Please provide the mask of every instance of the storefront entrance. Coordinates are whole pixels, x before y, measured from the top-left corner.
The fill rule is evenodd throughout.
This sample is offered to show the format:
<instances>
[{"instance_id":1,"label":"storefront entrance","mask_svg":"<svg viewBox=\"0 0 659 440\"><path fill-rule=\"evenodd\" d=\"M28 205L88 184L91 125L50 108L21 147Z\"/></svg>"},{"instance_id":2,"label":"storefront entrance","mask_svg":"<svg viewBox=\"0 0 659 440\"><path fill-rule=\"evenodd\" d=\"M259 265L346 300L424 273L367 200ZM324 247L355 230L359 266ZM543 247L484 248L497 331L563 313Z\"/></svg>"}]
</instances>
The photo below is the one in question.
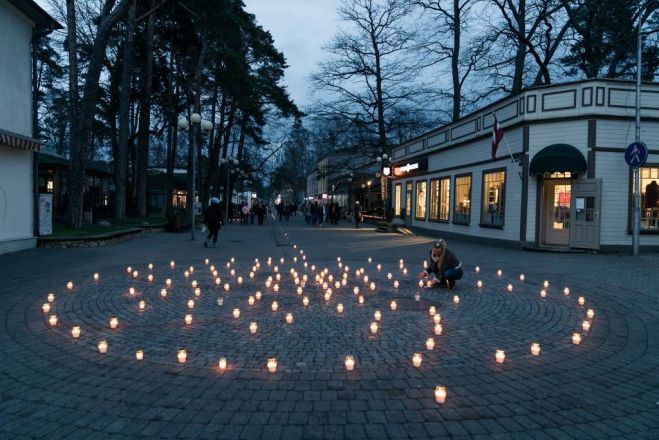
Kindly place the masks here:
<instances>
[{"instance_id":1,"label":"storefront entrance","mask_svg":"<svg viewBox=\"0 0 659 440\"><path fill-rule=\"evenodd\" d=\"M405 195L406 199L405 212L405 222L406 226L411 226L412 224L413 207L412 205L413 185L411 181L407 181L406 184L406 191Z\"/></svg>"},{"instance_id":2,"label":"storefront entrance","mask_svg":"<svg viewBox=\"0 0 659 440\"><path fill-rule=\"evenodd\" d=\"M541 244L547 246L568 247L582 249L600 249L600 215L601 193L601 179L572 179L558 173L554 173L550 176L544 177L542 185L543 190L541 205Z\"/></svg>"}]
</instances>

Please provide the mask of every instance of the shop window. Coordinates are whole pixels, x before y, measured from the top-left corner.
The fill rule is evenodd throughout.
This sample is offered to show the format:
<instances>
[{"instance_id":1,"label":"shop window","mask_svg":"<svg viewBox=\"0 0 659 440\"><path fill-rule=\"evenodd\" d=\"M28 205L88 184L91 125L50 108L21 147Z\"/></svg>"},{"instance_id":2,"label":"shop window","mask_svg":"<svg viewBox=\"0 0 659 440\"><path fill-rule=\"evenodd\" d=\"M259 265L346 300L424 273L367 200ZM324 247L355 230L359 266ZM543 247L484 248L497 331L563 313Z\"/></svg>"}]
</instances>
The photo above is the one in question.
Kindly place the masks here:
<instances>
[{"instance_id":1,"label":"shop window","mask_svg":"<svg viewBox=\"0 0 659 440\"><path fill-rule=\"evenodd\" d=\"M450 177L445 178L431 180L430 185L430 208L429 219L433 221L449 221L449 208L450 186Z\"/></svg>"},{"instance_id":2,"label":"shop window","mask_svg":"<svg viewBox=\"0 0 659 440\"><path fill-rule=\"evenodd\" d=\"M454 206L453 223L467 225L470 223L471 205L471 188L472 178L471 174L455 176Z\"/></svg>"},{"instance_id":3,"label":"shop window","mask_svg":"<svg viewBox=\"0 0 659 440\"><path fill-rule=\"evenodd\" d=\"M406 186L406 204L405 208L406 218L410 218L411 214L412 204L412 183L407 181Z\"/></svg>"},{"instance_id":4,"label":"shop window","mask_svg":"<svg viewBox=\"0 0 659 440\"><path fill-rule=\"evenodd\" d=\"M659 230L659 164L652 166L640 167L640 181L641 203L641 229L655 231ZM633 200L632 195L629 200Z\"/></svg>"},{"instance_id":5,"label":"shop window","mask_svg":"<svg viewBox=\"0 0 659 440\"><path fill-rule=\"evenodd\" d=\"M185 209L187 205L187 191L174 190L172 194L172 207L176 209Z\"/></svg>"},{"instance_id":6,"label":"shop window","mask_svg":"<svg viewBox=\"0 0 659 440\"><path fill-rule=\"evenodd\" d=\"M427 181L423 180L421 181L417 181L416 186L416 201L415 218L419 220L425 220L426 215L427 195Z\"/></svg>"},{"instance_id":7,"label":"shop window","mask_svg":"<svg viewBox=\"0 0 659 440\"><path fill-rule=\"evenodd\" d=\"M401 211L401 199L402 185L400 184L396 184L395 187L395 215L396 217L400 217Z\"/></svg>"},{"instance_id":8,"label":"shop window","mask_svg":"<svg viewBox=\"0 0 659 440\"><path fill-rule=\"evenodd\" d=\"M502 169L501 171L488 171L483 173L483 181L481 215L481 224L489 226L503 226L504 222L505 186L505 181L506 173Z\"/></svg>"}]
</instances>

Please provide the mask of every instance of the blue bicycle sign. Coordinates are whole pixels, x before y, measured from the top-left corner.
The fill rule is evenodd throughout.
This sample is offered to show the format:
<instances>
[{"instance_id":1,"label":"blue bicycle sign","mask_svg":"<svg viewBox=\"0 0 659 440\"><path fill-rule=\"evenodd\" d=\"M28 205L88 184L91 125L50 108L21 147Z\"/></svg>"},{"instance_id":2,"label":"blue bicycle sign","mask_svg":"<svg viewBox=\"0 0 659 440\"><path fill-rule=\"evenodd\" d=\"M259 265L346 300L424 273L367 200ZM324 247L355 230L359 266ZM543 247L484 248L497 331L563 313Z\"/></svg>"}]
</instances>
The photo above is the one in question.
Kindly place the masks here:
<instances>
[{"instance_id":1,"label":"blue bicycle sign","mask_svg":"<svg viewBox=\"0 0 659 440\"><path fill-rule=\"evenodd\" d=\"M633 142L626 148L625 153L625 160L627 164L633 167L639 167L643 165L647 161L648 155L648 149L645 143L641 142Z\"/></svg>"}]
</instances>

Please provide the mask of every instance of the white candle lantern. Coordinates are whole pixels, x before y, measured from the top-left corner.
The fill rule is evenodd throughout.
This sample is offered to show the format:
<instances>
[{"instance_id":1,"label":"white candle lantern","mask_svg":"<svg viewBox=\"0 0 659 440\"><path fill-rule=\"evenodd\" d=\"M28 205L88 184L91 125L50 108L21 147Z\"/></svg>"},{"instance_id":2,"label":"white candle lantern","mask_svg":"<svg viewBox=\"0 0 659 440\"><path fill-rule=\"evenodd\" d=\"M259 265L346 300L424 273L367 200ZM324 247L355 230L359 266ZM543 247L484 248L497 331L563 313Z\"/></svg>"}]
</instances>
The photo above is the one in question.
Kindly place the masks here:
<instances>
[{"instance_id":1,"label":"white candle lantern","mask_svg":"<svg viewBox=\"0 0 659 440\"><path fill-rule=\"evenodd\" d=\"M454 295L453 298L453 303L455 304L459 304L460 300L460 297L458 295Z\"/></svg>"},{"instance_id":2,"label":"white candle lantern","mask_svg":"<svg viewBox=\"0 0 659 440\"><path fill-rule=\"evenodd\" d=\"M116 329L118 326L118 318L114 317L112 317L109 321L109 325L111 329Z\"/></svg>"},{"instance_id":3,"label":"white candle lantern","mask_svg":"<svg viewBox=\"0 0 659 440\"><path fill-rule=\"evenodd\" d=\"M368 257L368 263L372 263L372 257Z\"/></svg>"},{"instance_id":4,"label":"white candle lantern","mask_svg":"<svg viewBox=\"0 0 659 440\"><path fill-rule=\"evenodd\" d=\"M381 316L382 316L380 311L378 310L377 309L374 313L374 318L376 321L380 321L381 320Z\"/></svg>"},{"instance_id":5,"label":"white candle lantern","mask_svg":"<svg viewBox=\"0 0 659 440\"><path fill-rule=\"evenodd\" d=\"M270 373L272 373L276 372L277 368L277 362L276 358L269 358L267 362L267 368Z\"/></svg>"},{"instance_id":6,"label":"white candle lantern","mask_svg":"<svg viewBox=\"0 0 659 440\"><path fill-rule=\"evenodd\" d=\"M136 294L136 289L134 287L130 287L129 290L129 295L131 296L135 296Z\"/></svg>"},{"instance_id":7,"label":"white candle lantern","mask_svg":"<svg viewBox=\"0 0 659 440\"><path fill-rule=\"evenodd\" d=\"M378 327L379 329L377 322L372 322L370 325L370 331L372 334L376 334L378 331Z\"/></svg>"},{"instance_id":8,"label":"white candle lantern","mask_svg":"<svg viewBox=\"0 0 659 440\"><path fill-rule=\"evenodd\" d=\"M45 303L43 304L42 305L42 312L46 314L50 312L51 307L49 303Z\"/></svg>"},{"instance_id":9,"label":"white candle lantern","mask_svg":"<svg viewBox=\"0 0 659 440\"><path fill-rule=\"evenodd\" d=\"M189 269L189 271L191 274L194 273L195 270L193 266L190 266Z\"/></svg>"},{"instance_id":10,"label":"white candle lantern","mask_svg":"<svg viewBox=\"0 0 659 440\"><path fill-rule=\"evenodd\" d=\"M194 289L194 294L196 297L200 297L201 295L201 289L198 287Z\"/></svg>"},{"instance_id":11,"label":"white candle lantern","mask_svg":"<svg viewBox=\"0 0 659 440\"><path fill-rule=\"evenodd\" d=\"M364 304L364 297L361 295L359 295L358 298L358 303L360 304Z\"/></svg>"},{"instance_id":12,"label":"white candle lantern","mask_svg":"<svg viewBox=\"0 0 659 440\"><path fill-rule=\"evenodd\" d=\"M341 283L340 281L336 281L334 285L335 288L338 289L341 287Z\"/></svg>"},{"instance_id":13,"label":"white candle lantern","mask_svg":"<svg viewBox=\"0 0 659 440\"><path fill-rule=\"evenodd\" d=\"M254 297L250 295L248 298L248 303L250 306L254 304L255 303L255 299Z\"/></svg>"},{"instance_id":14,"label":"white candle lantern","mask_svg":"<svg viewBox=\"0 0 659 440\"><path fill-rule=\"evenodd\" d=\"M427 260L424 260L423 263L423 268L426 269L428 268L428 264Z\"/></svg>"},{"instance_id":15,"label":"white candle lantern","mask_svg":"<svg viewBox=\"0 0 659 440\"><path fill-rule=\"evenodd\" d=\"M393 287L396 289L398 289L400 284L398 280L395 280L393 284Z\"/></svg>"},{"instance_id":16,"label":"white candle lantern","mask_svg":"<svg viewBox=\"0 0 659 440\"><path fill-rule=\"evenodd\" d=\"M338 303L340 304L337 304L337 312L340 313L338 314L343 313L344 309L344 307L342 303Z\"/></svg>"},{"instance_id":17,"label":"white candle lantern","mask_svg":"<svg viewBox=\"0 0 659 440\"><path fill-rule=\"evenodd\" d=\"M258 327L256 322L251 322L249 328L249 330L251 334L255 334L257 331Z\"/></svg>"},{"instance_id":18,"label":"white candle lantern","mask_svg":"<svg viewBox=\"0 0 659 440\"><path fill-rule=\"evenodd\" d=\"M359 287L355 286L353 289L353 291L354 295L358 295L360 291Z\"/></svg>"},{"instance_id":19,"label":"white candle lantern","mask_svg":"<svg viewBox=\"0 0 659 440\"><path fill-rule=\"evenodd\" d=\"M480 267L478 266L475 267L475 272L478 273L480 272Z\"/></svg>"},{"instance_id":20,"label":"white candle lantern","mask_svg":"<svg viewBox=\"0 0 659 440\"><path fill-rule=\"evenodd\" d=\"M57 315L50 315L49 320L49 325L52 327L56 326L58 319Z\"/></svg>"},{"instance_id":21,"label":"white candle lantern","mask_svg":"<svg viewBox=\"0 0 659 440\"><path fill-rule=\"evenodd\" d=\"M392 300L390 304L390 307L392 311L396 311L397 309L397 304L396 300Z\"/></svg>"},{"instance_id":22,"label":"white candle lantern","mask_svg":"<svg viewBox=\"0 0 659 440\"><path fill-rule=\"evenodd\" d=\"M217 304L218 306L222 306L223 304L224 299L221 297L217 299Z\"/></svg>"},{"instance_id":23,"label":"white candle lantern","mask_svg":"<svg viewBox=\"0 0 659 440\"><path fill-rule=\"evenodd\" d=\"M196 288L198 286L198 282L195 280L194 279L191 283L192 288Z\"/></svg>"},{"instance_id":24,"label":"white candle lantern","mask_svg":"<svg viewBox=\"0 0 659 440\"><path fill-rule=\"evenodd\" d=\"M543 286L545 289L549 287L549 282L550 281L546 280L543 282Z\"/></svg>"},{"instance_id":25,"label":"white candle lantern","mask_svg":"<svg viewBox=\"0 0 659 440\"><path fill-rule=\"evenodd\" d=\"M184 349L180 349L179 351L178 349L177 358L179 363L185 363L187 360L187 351Z\"/></svg>"},{"instance_id":26,"label":"white candle lantern","mask_svg":"<svg viewBox=\"0 0 659 440\"><path fill-rule=\"evenodd\" d=\"M482 288L483 284L481 280L478 280L476 284L479 289Z\"/></svg>"},{"instance_id":27,"label":"white candle lantern","mask_svg":"<svg viewBox=\"0 0 659 440\"><path fill-rule=\"evenodd\" d=\"M588 319L593 319L595 315L595 313L593 309L588 309L587 311L587 315Z\"/></svg>"},{"instance_id":28,"label":"white candle lantern","mask_svg":"<svg viewBox=\"0 0 659 440\"><path fill-rule=\"evenodd\" d=\"M166 286L168 286L168 287L172 285L172 280L169 278L167 278L165 282Z\"/></svg>"},{"instance_id":29,"label":"white candle lantern","mask_svg":"<svg viewBox=\"0 0 659 440\"><path fill-rule=\"evenodd\" d=\"M434 316L436 313L436 307L434 306L430 306L429 309L429 314L430 316Z\"/></svg>"},{"instance_id":30,"label":"white candle lantern","mask_svg":"<svg viewBox=\"0 0 659 440\"><path fill-rule=\"evenodd\" d=\"M255 293L255 297L257 301L261 299L262 295L261 291L258 291Z\"/></svg>"},{"instance_id":31,"label":"white candle lantern","mask_svg":"<svg viewBox=\"0 0 659 440\"><path fill-rule=\"evenodd\" d=\"M225 283L223 287L224 289L224 291L228 292L230 289L230 285L227 283Z\"/></svg>"},{"instance_id":32,"label":"white candle lantern","mask_svg":"<svg viewBox=\"0 0 659 440\"><path fill-rule=\"evenodd\" d=\"M377 271L380 271L382 267L381 264L378 264L377 267L376 265Z\"/></svg>"},{"instance_id":33,"label":"white candle lantern","mask_svg":"<svg viewBox=\"0 0 659 440\"><path fill-rule=\"evenodd\" d=\"M193 316L190 314L186 314L184 318L184 321L186 325L191 325L193 320Z\"/></svg>"},{"instance_id":34,"label":"white candle lantern","mask_svg":"<svg viewBox=\"0 0 659 440\"><path fill-rule=\"evenodd\" d=\"M303 292L303 291L302 287L297 287L296 292L298 296L302 294Z\"/></svg>"},{"instance_id":35,"label":"white candle lantern","mask_svg":"<svg viewBox=\"0 0 659 440\"><path fill-rule=\"evenodd\" d=\"M572 336L572 342L574 345L578 345L581 343L581 339L582 339L580 334L575 332Z\"/></svg>"},{"instance_id":36,"label":"white candle lantern","mask_svg":"<svg viewBox=\"0 0 659 440\"><path fill-rule=\"evenodd\" d=\"M346 355L345 360L345 366L346 370L351 371L354 369L355 363L354 357L350 355Z\"/></svg>"},{"instance_id":37,"label":"white candle lantern","mask_svg":"<svg viewBox=\"0 0 659 440\"><path fill-rule=\"evenodd\" d=\"M73 326L71 330L71 333L72 337L76 339L80 337L81 333L81 330L79 326Z\"/></svg>"},{"instance_id":38,"label":"white candle lantern","mask_svg":"<svg viewBox=\"0 0 659 440\"><path fill-rule=\"evenodd\" d=\"M542 289L540 293L540 295L542 298L546 298L547 294L546 290Z\"/></svg>"},{"instance_id":39,"label":"white candle lantern","mask_svg":"<svg viewBox=\"0 0 659 440\"><path fill-rule=\"evenodd\" d=\"M243 282L243 277L241 276L240 275L237 279L238 284L242 284Z\"/></svg>"},{"instance_id":40,"label":"white candle lantern","mask_svg":"<svg viewBox=\"0 0 659 440\"><path fill-rule=\"evenodd\" d=\"M435 346L435 343L434 338L427 338L426 342L426 346L427 350L433 350Z\"/></svg>"},{"instance_id":41,"label":"white candle lantern","mask_svg":"<svg viewBox=\"0 0 659 440\"><path fill-rule=\"evenodd\" d=\"M408 274L408 269L406 268L403 269L403 274L406 275Z\"/></svg>"},{"instance_id":42,"label":"white candle lantern","mask_svg":"<svg viewBox=\"0 0 659 440\"><path fill-rule=\"evenodd\" d=\"M278 307L278 303L277 301L273 301L271 307L272 311L275 312L277 311L279 306Z\"/></svg>"},{"instance_id":43,"label":"white candle lantern","mask_svg":"<svg viewBox=\"0 0 659 440\"><path fill-rule=\"evenodd\" d=\"M419 353L414 353L412 359L413 366L418 369L421 365L422 361L422 355Z\"/></svg>"},{"instance_id":44,"label":"white candle lantern","mask_svg":"<svg viewBox=\"0 0 659 440\"><path fill-rule=\"evenodd\" d=\"M94 273L93 276L94 281L98 281L100 277L99 274L100 273Z\"/></svg>"},{"instance_id":45,"label":"white candle lantern","mask_svg":"<svg viewBox=\"0 0 659 440\"><path fill-rule=\"evenodd\" d=\"M139 274L139 272L135 270L132 274L133 278L138 278Z\"/></svg>"},{"instance_id":46,"label":"white candle lantern","mask_svg":"<svg viewBox=\"0 0 659 440\"><path fill-rule=\"evenodd\" d=\"M513 290L513 286L512 284L508 284L507 286L507 290L508 292L512 292Z\"/></svg>"},{"instance_id":47,"label":"white candle lantern","mask_svg":"<svg viewBox=\"0 0 659 440\"><path fill-rule=\"evenodd\" d=\"M233 276L235 276L235 269L231 269L230 271L230 275Z\"/></svg>"},{"instance_id":48,"label":"white candle lantern","mask_svg":"<svg viewBox=\"0 0 659 440\"><path fill-rule=\"evenodd\" d=\"M581 295L578 299L578 304L582 306L585 305L585 298L582 296Z\"/></svg>"},{"instance_id":49,"label":"white candle lantern","mask_svg":"<svg viewBox=\"0 0 659 440\"><path fill-rule=\"evenodd\" d=\"M135 354L136 360L141 361L142 361L144 357L144 353L142 349L138 349Z\"/></svg>"},{"instance_id":50,"label":"white candle lantern","mask_svg":"<svg viewBox=\"0 0 659 440\"><path fill-rule=\"evenodd\" d=\"M442 334L443 330L443 328L441 324L435 324L434 329L434 334L438 336L439 336Z\"/></svg>"},{"instance_id":51,"label":"white candle lantern","mask_svg":"<svg viewBox=\"0 0 659 440\"><path fill-rule=\"evenodd\" d=\"M365 284L369 282L369 278L366 274L363 278L363 281Z\"/></svg>"},{"instance_id":52,"label":"white candle lantern","mask_svg":"<svg viewBox=\"0 0 659 440\"><path fill-rule=\"evenodd\" d=\"M238 319L240 316L240 309L238 308L234 308L232 314L234 319Z\"/></svg>"},{"instance_id":53,"label":"white candle lantern","mask_svg":"<svg viewBox=\"0 0 659 440\"><path fill-rule=\"evenodd\" d=\"M569 296L570 294L570 289L567 287L566 286L563 290L563 292L565 296Z\"/></svg>"},{"instance_id":54,"label":"white candle lantern","mask_svg":"<svg viewBox=\"0 0 659 440\"><path fill-rule=\"evenodd\" d=\"M376 284L373 282L371 282L370 285L370 289L371 291L375 291L376 289Z\"/></svg>"},{"instance_id":55,"label":"white candle lantern","mask_svg":"<svg viewBox=\"0 0 659 440\"><path fill-rule=\"evenodd\" d=\"M55 295L53 293L49 293L47 296L47 300L49 303L53 303L55 300Z\"/></svg>"},{"instance_id":56,"label":"white candle lantern","mask_svg":"<svg viewBox=\"0 0 659 440\"><path fill-rule=\"evenodd\" d=\"M584 332L588 332L590 330L591 324L589 321L585 320L582 323L582 329Z\"/></svg>"},{"instance_id":57,"label":"white candle lantern","mask_svg":"<svg viewBox=\"0 0 659 440\"><path fill-rule=\"evenodd\" d=\"M108 345L107 341L103 340L104 341L100 341L97 346L99 353L103 354L107 353Z\"/></svg>"},{"instance_id":58,"label":"white candle lantern","mask_svg":"<svg viewBox=\"0 0 659 440\"><path fill-rule=\"evenodd\" d=\"M235 263L235 257L231 257L230 261L231 263Z\"/></svg>"},{"instance_id":59,"label":"white candle lantern","mask_svg":"<svg viewBox=\"0 0 659 440\"><path fill-rule=\"evenodd\" d=\"M132 272L132 266L128 266L126 269L126 272L129 274L133 273Z\"/></svg>"},{"instance_id":60,"label":"white candle lantern","mask_svg":"<svg viewBox=\"0 0 659 440\"><path fill-rule=\"evenodd\" d=\"M540 344L536 342L535 342L531 344L531 351L532 355L537 356L539 355L541 350L540 348Z\"/></svg>"},{"instance_id":61,"label":"white candle lantern","mask_svg":"<svg viewBox=\"0 0 659 440\"><path fill-rule=\"evenodd\" d=\"M500 277L502 276L502 271L503 270L499 269L497 271L497 276Z\"/></svg>"},{"instance_id":62,"label":"white candle lantern","mask_svg":"<svg viewBox=\"0 0 659 440\"><path fill-rule=\"evenodd\" d=\"M289 312L289 313L286 314L286 320L287 324L291 324L292 323L294 318L293 319L293 314Z\"/></svg>"},{"instance_id":63,"label":"white candle lantern","mask_svg":"<svg viewBox=\"0 0 659 440\"><path fill-rule=\"evenodd\" d=\"M423 280L419 280L418 284L419 288L423 288L424 287L424 283Z\"/></svg>"},{"instance_id":64,"label":"white candle lantern","mask_svg":"<svg viewBox=\"0 0 659 440\"><path fill-rule=\"evenodd\" d=\"M167 290L164 288L163 287L160 291L160 295L162 298L166 298L167 294Z\"/></svg>"},{"instance_id":65,"label":"white candle lantern","mask_svg":"<svg viewBox=\"0 0 659 440\"><path fill-rule=\"evenodd\" d=\"M309 298L305 296L302 301L304 306L305 306L305 307L309 305Z\"/></svg>"},{"instance_id":66,"label":"white candle lantern","mask_svg":"<svg viewBox=\"0 0 659 440\"><path fill-rule=\"evenodd\" d=\"M190 299L189 301L188 299L187 306L189 309L193 309L195 305L195 301L192 299Z\"/></svg>"},{"instance_id":67,"label":"white candle lantern","mask_svg":"<svg viewBox=\"0 0 659 440\"><path fill-rule=\"evenodd\" d=\"M446 391L445 387L441 386L436 386L434 391L435 399L437 403L444 403L446 398Z\"/></svg>"},{"instance_id":68,"label":"white candle lantern","mask_svg":"<svg viewBox=\"0 0 659 440\"><path fill-rule=\"evenodd\" d=\"M331 294L331 289L327 289L329 290L325 292L324 297L325 301L329 301L331 298L332 292Z\"/></svg>"},{"instance_id":69,"label":"white candle lantern","mask_svg":"<svg viewBox=\"0 0 659 440\"><path fill-rule=\"evenodd\" d=\"M522 273L519 277L520 281L523 281L521 282L525 281L525 275L523 274Z\"/></svg>"},{"instance_id":70,"label":"white candle lantern","mask_svg":"<svg viewBox=\"0 0 659 440\"><path fill-rule=\"evenodd\" d=\"M441 323L441 315L438 313L433 316L433 321L436 325L437 324Z\"/></svg>"},{"instance_id":71,"label":"white candle lantern","mask_svg":"<svg viewBox=\"0 0 659 440\"><path fill-rule=\"evenodd\" d=\"M190 274L189 271L185 270L187 271L184 271L184 277L187 278L191 275Z\"/></svg>"},{"instance_id":72,"label":"white candle lantern","mask_svg":"<svg viewBox=\"0 0 659 440\"><path fill-rule=\"evenodd\" d=\"M138 304L138 306L139 310L143 311L144 310L146 305L144 300L140 300Z\"/></svg>"},{"instance_id":73,"label":"white candle lantern","mask_svg":"<svg viewBox=\"0 0 659 440\"><path fill-rule=\"evenodd\" d=\"M252 270L249 274L249 278L252 279L255 277L255 274ZM241 281L242 283L242 280Z\"/></svg>"},{"instance_id":74,"label":"white candle lantern","mask_svg":"<svg viewBox=\"0 0 659 440\"><path fill-rule=\"evenodd\" d=\"M279 284L274 284L273 289L274 292L277 293L279 292Z\"/></svg>"},{"instance_id":75,"label":"white candle lantern","mask_svg":"<svg viewBox=\"0 0 659 440\"><path fill-rule=\"evenodd\" d=\"M66 286L68 290L72 290L74 285L72 281L68 281L70 282L67 282L67 286Z\"/></svg>"},{"instance_id":76,"label":"white candle lantern","mask_svg":"<svg viewBox=\"0 0 659 440\"><path fill-rule=\"evenodd\" d=\"M227 361L225 357L219 359L218 366L219 370L222 371L226 370L227 366Z\"/></svg>"},{"instance_id":77,"label":"white candle lantern","mask_svg":"<svg viewBox=\"0 0 659 440\"><path fill-rule=\"evenodd\" d=\"M170 261L170 268L174 268L175 266L175 261L171 260L173 261Z\"/></svg>"},{"instance_id":78,"label":"white candle lantern","mask_svg":"<svg viewBox=\"0 0 659 440\"><path fill-rule=\"evenodd\" d=\"M495 355L495 359L497 363L503 363L505 360L505 351L503 350L496 350Z\"/></svg>"},{"instance_id":79,"label":"white candle lantern","mask_svg":"<svg viewBox=\"0 0 659 440\"><path fill-rule=\"evenodd\" d=\"M154 276L151 274L150 273L147 277L148 282L153 282Z\"/></svg>"}]
</instances>

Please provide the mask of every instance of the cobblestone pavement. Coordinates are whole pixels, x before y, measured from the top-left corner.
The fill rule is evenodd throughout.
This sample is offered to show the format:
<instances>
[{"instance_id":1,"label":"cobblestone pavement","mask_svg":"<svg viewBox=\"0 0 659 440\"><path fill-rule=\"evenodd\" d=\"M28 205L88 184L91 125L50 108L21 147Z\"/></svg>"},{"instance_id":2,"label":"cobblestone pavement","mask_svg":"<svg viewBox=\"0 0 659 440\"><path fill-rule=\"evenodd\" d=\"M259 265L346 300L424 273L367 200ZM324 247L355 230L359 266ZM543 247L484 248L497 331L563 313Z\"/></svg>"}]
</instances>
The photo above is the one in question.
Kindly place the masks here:
<instances>
[{"instance_id":1,"label":"cobblestone pavement","mask_svg":"<svg viewBox=\"0 0 659 440\"><path fill-rule=\"evenodd\" d=\"M297 217L287 223L258 226L231 225L222 230L220 247L205 249L184 234L154 234L106 248L30 250L0 257L0 438L218 438L222 439L463 438L659 438L659 254L635 258L617 255L541 254L449 241L464 263L465 275L454 290L418 288L416 276L427 253L431 238L378 233L366 227L356 231L346 223L337 227L309 228ZM435 402L435 386L446 387L445 403ZM48 314L41 310L49 292L55 296ZM345 356L354 356L355 370L346 371ZM495 350L505 350L505 362L495 363ZM269 373L265 363L275 357L278 370ZM98 341L107 341L107 354L99 354ZM413 367L412 354L421 354L421 366ZM186 349L186 363L177 362L180 349ZM534 357L529 346L540 343L540 354ZM571 341L575 331L583 338L578 346ZM80 326L80 338L71 336L72 326ZM226 358L226 370L219 370L219 358ZM441 318L431 317L429 307L434 306ZM112 317L119 319L116 330L109 327ZM425 344L429 337L436 343L431 351ZM315 277L326 269L327 273L318 284ZM435 334L436 319L442 327L441 335ZM52 314L59 319L53 327L48 321ZM136 360L136 350L143 350L143 360ZM539 295L547 279L546 298ZM370 332L373 321L379 325L376 333ZM584 320L592 325L587 332L582 327Z\"/></svg>"}]
</instances>

